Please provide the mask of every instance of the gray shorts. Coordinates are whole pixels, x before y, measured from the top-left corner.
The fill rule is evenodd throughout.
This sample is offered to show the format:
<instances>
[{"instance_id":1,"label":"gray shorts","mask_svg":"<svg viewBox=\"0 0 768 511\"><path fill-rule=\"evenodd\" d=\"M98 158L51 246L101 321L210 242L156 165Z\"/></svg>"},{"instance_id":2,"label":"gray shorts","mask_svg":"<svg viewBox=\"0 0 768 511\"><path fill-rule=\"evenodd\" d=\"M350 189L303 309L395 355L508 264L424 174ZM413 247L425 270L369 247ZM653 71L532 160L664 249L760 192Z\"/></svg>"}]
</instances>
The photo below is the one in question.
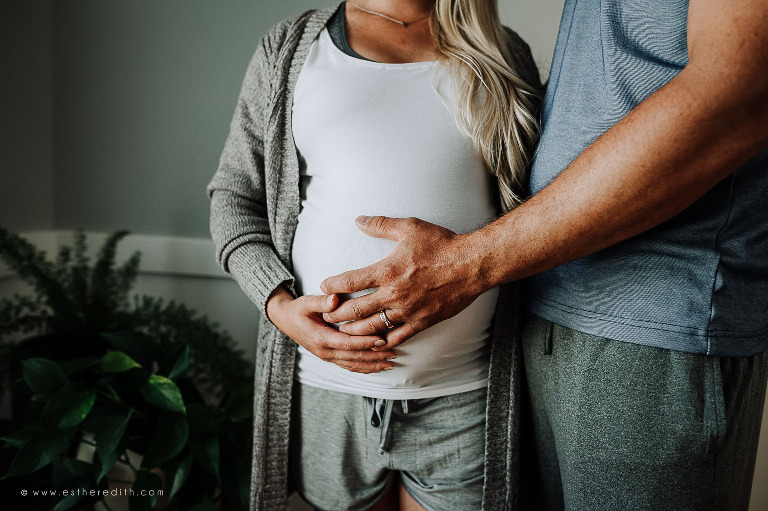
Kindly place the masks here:
<instances>
[{"instance_id":1,"label":"gray shorts","mask_svg":"<svg viewBox=\"0 0 768 511\"><path fill-rule=\"evenodd\" d=\"M726 358L679 352L606 339L579 332L530 315L522 332L528 411L523 415L521 509L587 511L596 509L650 511L747 510L768 375L768 351L750 357Z\"/></svg>"},{"instance_id":2,"label":"gray shorts","mask_svg":"<svg viewBox=\"0 0 768 511\"><path fill-rule=\"evenodd\" d=\"M401 401L376 399L326 390L294 383L290 453L290 476L293 487L306 501L319 510L343 510L364 511L372 508L393 484L399 481L412 497L428 511L468 511L481 509L483 483L486 389L428 399Z\"/></svg>"}]
</instances>

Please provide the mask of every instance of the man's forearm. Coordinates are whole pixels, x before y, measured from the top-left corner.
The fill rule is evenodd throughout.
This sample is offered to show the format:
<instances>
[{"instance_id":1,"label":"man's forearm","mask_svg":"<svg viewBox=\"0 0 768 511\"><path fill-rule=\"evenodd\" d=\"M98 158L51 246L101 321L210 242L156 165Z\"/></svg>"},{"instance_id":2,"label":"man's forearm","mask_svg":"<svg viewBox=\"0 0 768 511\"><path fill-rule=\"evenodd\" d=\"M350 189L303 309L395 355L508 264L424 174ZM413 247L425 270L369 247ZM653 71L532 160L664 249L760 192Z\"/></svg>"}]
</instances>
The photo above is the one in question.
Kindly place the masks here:
<instances>
[{"instance_id":1,"label":"man's forearm","mask_svg":"<svg viewBox=\"0 0 768 511\"><path fill-rule=\"evenodd\" d=\"M418 332L461 311L481 293L498 284L523 278L594 252L648 230L681 212L768 144L768 16L766 0L690 0L687 33L688 65L670 82L650 96L592 144L541 192L502 218L473 233L457 235L421 220L373 217L358 224L366 234L399 242L391 255L376 264L325 279L322 290L328 293L347 293L374 287L377 292L347 301L326 316L330 322L352 321L343 327L355 335L374 332L382 326L376 315L385 308L391 321L402 325L386 335L389 344L394 347Z\"/></svg>"},{"instance_id":2,"label":"man's forearm","mask_svg":"<svg viewBox=\"0 0 768 511\"><path fill-rule=\"evenodd\" d=\"M468 236L467 244L486 278L485 288L526 277L589 254L643 232L678 214L768 144L768 90L749 84L751 90L725 79L713 84L710 69L688 66L673 80L650 97L591 145L553 182L523 205L486 227Z\"/></svg>"}]
</instances>

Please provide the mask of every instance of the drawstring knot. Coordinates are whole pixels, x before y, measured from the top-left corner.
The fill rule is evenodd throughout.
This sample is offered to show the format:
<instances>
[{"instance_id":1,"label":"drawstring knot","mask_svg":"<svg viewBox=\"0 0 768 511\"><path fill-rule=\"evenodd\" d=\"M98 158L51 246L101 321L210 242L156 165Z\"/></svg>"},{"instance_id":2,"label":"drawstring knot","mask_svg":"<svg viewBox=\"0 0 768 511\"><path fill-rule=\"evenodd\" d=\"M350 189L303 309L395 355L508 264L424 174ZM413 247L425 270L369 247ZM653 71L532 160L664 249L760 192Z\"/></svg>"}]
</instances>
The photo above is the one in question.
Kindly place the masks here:
<instances>
[{"instance_id":1,"label":"drawstring knot","mask_svg":"<svg viewBox=\"0 0 768 511\"><path fill-rule=\"evenodd\" d=\"M392 412L395 400L366 397L366 404L371 426L381 429L379 447L379 454L382 455L389 451L391 447L391 440L390 425ZM408 413L408 400L400 400L403 415Z\"/></svg>"}]
</instances>

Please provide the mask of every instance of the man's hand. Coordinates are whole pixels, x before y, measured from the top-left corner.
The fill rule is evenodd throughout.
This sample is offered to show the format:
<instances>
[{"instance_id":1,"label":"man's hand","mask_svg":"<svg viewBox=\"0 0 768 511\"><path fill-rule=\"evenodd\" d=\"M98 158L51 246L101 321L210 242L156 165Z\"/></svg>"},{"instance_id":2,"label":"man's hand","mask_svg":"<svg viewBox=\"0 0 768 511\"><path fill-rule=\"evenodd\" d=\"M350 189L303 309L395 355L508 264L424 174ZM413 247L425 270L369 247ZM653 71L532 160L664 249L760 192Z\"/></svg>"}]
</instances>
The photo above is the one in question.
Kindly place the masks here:
<instances>
[{"instance_id":1,"label":"man's hand","mask_svg":"<svg viewBox=\"0 0 768 511\"><path fill-rule=\"evenodd\" d=\"M385 343L379 336L351 336L338 331L322 319L321 314L335 309L339 302L337 295L319 296L303 296L295 299L281 286L272 294L267 303L267 314L270 319L282 332L309 351L323 360L330 362L350 371L362 373L374 373L394 368L390 360L396 357L393 351L378 351L377 346L381 346Z\"/></svg>"},{"instance_id":2,"label":"man's hand","mask_svg":"<svg viewBox=\"0 0 768 511\"><path fill-rule=\"evenodd\" d=\"M475 254L467 245L465 237L431 223L414 218L399 219L377 216L357 218L358 228L370 236L398 241L397 246L391 254L381 261L365 268L347 272L327 279L320 286L328 294L349 293L377 287L373 293L345 301L336 310L323 314L324 320L331 322L351 321L340 326L340 331L353 335L368 335L387 330L378 312L385 310L388 319L397 326L386 334L387 348L391 349L421 331L462 311L487 289L479 277L479 264L470 258Z\"/></svg>"},{"instance_id":3,"label":"man's hand","mask_svg":"<svg viewBox=\"0 0 768 511\"><path fill-rule=\"evenodd\" d=\"M350 334L369 334L384 329L378 311L385 310L391 322L401 325L387 334L388 347L394 347L412 335L463 310L482 292L504 282L511 282L579 258L643 232L677 215L768 144L765 122L768 111L768 4L764 0L691 0L688 21L689 64L675 78L655 92L595 141L543 190L503 217L471 234L461 235L416 219L364 218L358 222L365 233L399 242L392 255L369 267L325 280L324 293L347 293L377 286L375 293L350 300L324 317L335 322L354 320L342 328Z\"/></svg>"},{"instance_id":4,"label":"man's hand","mask_svg":"<svg viewBox=\"0 0 768 511\"><path fill-rule=\"evenodd\" d=\"M378 311L384 309L391 322L401 325L387 334L388 347L394 347L417 332L460 312L484 291L500 283L515 281L582 257L646 231L679 214L754 155L767 148L768 86L768 4L765 0L691 0L688 21L688 64L678 75L650 96L588 147L556 179L522 205L474 233L460 235L416 219L363 218L361 229L368 234L400 241L391 256L369 267L325 280L323 291L329 293L351 292L378 286L373 294L348 301L324 317L332 321L356 320L342 327L347 333L366 334L383 330Z\"/></svg>"}]
</instances>

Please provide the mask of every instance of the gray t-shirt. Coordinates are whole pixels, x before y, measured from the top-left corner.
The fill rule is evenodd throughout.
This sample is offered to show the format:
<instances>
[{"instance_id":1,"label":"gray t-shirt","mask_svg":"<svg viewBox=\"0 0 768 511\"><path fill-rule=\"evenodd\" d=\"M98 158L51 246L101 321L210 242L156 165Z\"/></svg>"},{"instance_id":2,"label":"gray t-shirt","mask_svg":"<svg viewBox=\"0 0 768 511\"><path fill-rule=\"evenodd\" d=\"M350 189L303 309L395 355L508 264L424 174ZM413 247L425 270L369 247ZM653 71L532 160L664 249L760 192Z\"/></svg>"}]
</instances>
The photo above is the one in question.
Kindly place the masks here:
<instances>
[{"instance_id":1,"label":"gray t-shirt","mask_svg":"<svg viewBox=\"0 0 768 511\"><path fill-rule=\"evenodd\" d=\"M746 356L768 349L768 149L754 157L678 216L635 238L531 278L528 287L528 310L549 320L580 331L617 340L689 352L726 356ZM682 70L688 60L686 33L688 6L687 0L566 0L543 111L544 131L530 181L531 193L540 191L603 133Z\"/></svg>"}]
</instances>

